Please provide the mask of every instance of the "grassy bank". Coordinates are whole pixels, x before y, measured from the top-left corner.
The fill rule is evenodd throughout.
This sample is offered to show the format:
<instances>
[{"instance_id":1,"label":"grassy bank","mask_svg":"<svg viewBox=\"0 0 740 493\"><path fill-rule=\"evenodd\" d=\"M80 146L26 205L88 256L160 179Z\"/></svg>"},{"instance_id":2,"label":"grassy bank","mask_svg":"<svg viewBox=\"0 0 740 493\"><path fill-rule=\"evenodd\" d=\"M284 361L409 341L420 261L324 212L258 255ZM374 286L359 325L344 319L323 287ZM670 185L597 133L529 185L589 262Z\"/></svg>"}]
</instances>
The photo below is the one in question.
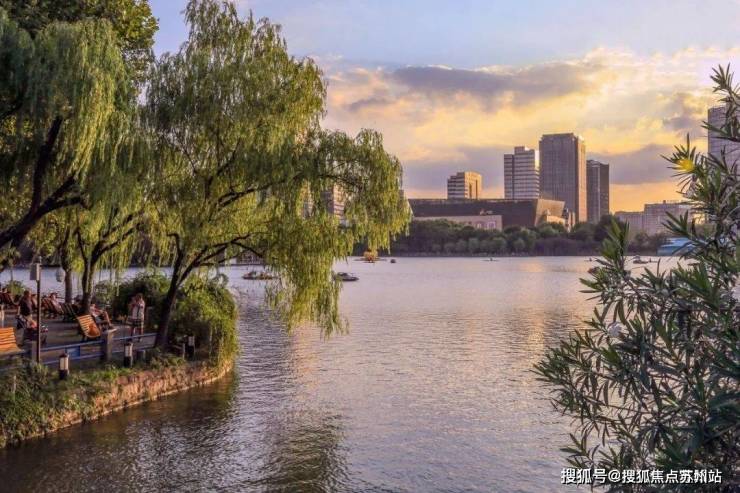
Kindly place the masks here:
<instances>
[{"instance_id":1,"label":"grassy bank","mask_svg":"<svg viewBox=\"0 0 740 493\"><path fill-rule=\"evenodd\" d=\"M228 372L232 365L224 363L217 364L210 361L198 361L188 362L178 357L168 355L154 358L148 363L129 369L113 366L75 373L66 381L58 380L57 373L41 366L33 365L0 376L0 448L19 443L28 439L43 436L69 426L97 419L108 414L173 393L214 381Z\"/></svg>"}]
</instances>

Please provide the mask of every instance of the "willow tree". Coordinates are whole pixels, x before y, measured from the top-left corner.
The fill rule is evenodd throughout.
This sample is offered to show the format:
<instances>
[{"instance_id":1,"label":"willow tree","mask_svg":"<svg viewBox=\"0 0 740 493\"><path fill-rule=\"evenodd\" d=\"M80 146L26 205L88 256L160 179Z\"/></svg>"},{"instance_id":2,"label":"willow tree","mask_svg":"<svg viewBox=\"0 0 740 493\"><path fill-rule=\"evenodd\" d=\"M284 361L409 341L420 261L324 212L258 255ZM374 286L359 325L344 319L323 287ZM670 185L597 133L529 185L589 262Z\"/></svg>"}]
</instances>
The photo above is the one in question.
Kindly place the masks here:
<instances>
[{"instance_id":1,"label":"willow tree","mask_svg":"<svg viewBox=\"0 0 740 493\"><path fill-rule=\"evenodd\" d=\"M587 330L580 330L548 352L536 370L551 390L554 407L574 419L575 427L570 447L565 448L572 466L593 471L634 470L692 471L689 483L620 483L611 475L598 485L617 491L737 491L740 456L740 305L740 187L736 157L726 154L702 156L687 141L668 158L681 180L681 190L685 198L712 228L700 228L691 216L671 217L666 225L673 234L690 240L679 264L667 269L633 271L626 265L627 230L615 224L605 245L599 268L584 283L599 302ZM713 78L727 108L725 123L717 128L706 126L727 142L740 144L740 97L728 71L719 69ZM722 481L707 483L695 470L718 470Z\"/></svg>"},{"instance_id":2,"label":"willow tree","mask_svg":"<svg viewBox=\"0 0 740 493\"><path fill-rule=\"evenodd\" d=\"M141 239L145 227L150 218L149 197L153 182L158 178L153 176L145 137L129 113L122 113L110 128L108 143L96 160L113 159L114 166L95 166L90 170L84 191L85 203L72 211L72 233L74 245L75 267L80 273L82 291L81 310L83 314L89 312L94 286L94 277L100 267L106 267L114 271L119 271L129 266L135 249Z\"/></svg>"},{"instance_id":3,"label":"willow tree","mask_svg":"<svg viewBox=\"0 0 740 493\"><path fill-rule=\"evenodd\" d=\"M63 22L70 23L93 19L104 19L110 22L116 35L117 43L123 54L126 64L135 80L142 81L153 58L152 48L158 25L147 0L36 0L32 1L0 0L0 8L5 9L10 17L33 37L53 22Z\"/></svg>"},{"instance_id":4,"label":"willow tree","mask_svg":"<svg viewBox=\"0 0 740 493\"><path fill-rule=\"evenodd\" d=\"M308 317L320 320L330 330L340 324L336 311L337 285L331 275L332 260L350 253L354 242L367 238L374 246L387 246L391 235L404 227L408 216L399 192L401 169L399 162L383 150L381 135L365 130L354 138L322 130L318 124L324 109L325 90L318 67L310 60L297 60L289 55L277 25L251 17L240 20L232 3L192 0L184 11L191 33L177 54L165 54L157 63L150 80L147 95L149 122L159 154L151 161L156 168L155 203L158 207L159 249L169 253L172 266L170 285L159 318L158 345L167 345L170 318L179 288L193 271L245 251L256 252L282 277L281 285L272 298L292 323ZM344 227L323 207L322 192L339 185L347 195L346 214L349 226Z\"/></svg>"},{"instance_id":5,"label":"willow tree","mask_svg":"<svg viewBox=\"0 0 740 493\"><path fill-rule=\"evenodd\" d=\"M5 12L0 9L0 183L13 199L3 201L0 207L0 246L7 258L39 221L49 213L83 201L81 190L91 165L104 167L114 165L112 160L96 160L100 147L107 146L111 119L118 118L122 105L128 105L131 98L132 84L114 33L108 21L88 20L72 24L54 23L39 31L34 38L8 18Z\"/></svg>"}]
</instances>

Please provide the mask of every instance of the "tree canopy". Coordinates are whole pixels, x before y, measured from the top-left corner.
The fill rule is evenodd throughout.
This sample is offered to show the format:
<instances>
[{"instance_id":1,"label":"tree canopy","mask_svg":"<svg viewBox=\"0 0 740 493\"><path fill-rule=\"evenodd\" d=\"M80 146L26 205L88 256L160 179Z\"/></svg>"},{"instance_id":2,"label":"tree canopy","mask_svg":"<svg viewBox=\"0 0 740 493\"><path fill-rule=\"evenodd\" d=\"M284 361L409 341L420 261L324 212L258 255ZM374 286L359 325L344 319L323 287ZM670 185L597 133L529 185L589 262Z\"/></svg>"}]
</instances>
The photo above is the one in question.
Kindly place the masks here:
<instances>
[{"instance_id":1,"label":"tree canopy","mask_svg":"<svg viewBox=\"0 0 740 493\"><path fill-rule=\"evenodd\" d=\"M158 21L153 17L148 0L29 0L25 1L9 0L0 0L0 8L6 10L10 18L16 21L21 29L26 30L31 36L35 36L54 21L70 23L85 20L104 19L110 22L117 37L117 42L123 53L125 61L132 71L132 76L137 80L142 80L153 57L152 50L154 35L158 28Z\"/></svg>"},{"instance_id":2,"label":"tree canopy","mask_svg":"<svg viewBox=\"0 0 740 493\"><path fill-rule=\"evenodd\" d=\"M133 87L109 21L87 20L74 23L53 23L38 31L33 38L0 10L0 181L7 190L13 190L13 201L4 201L0 207L0 248L4 249L6 259L44 215L67 206L82 203L82 191L93 165L101 173L116 166L116 159L112 153L122 133L111 130L126 128L135 103Z\"/></svg>"},{"instance_id":3,"label":"tree canopy","mask_svg":"<svg viewBox=\"0 0 740 493\"><path fill-rule=\"evenodd\" d=\"M408 215L399 191L401 172L399 161L384 151L380 134L365 129L355 137L320 129L319 122L324 110L325 89L319 68L309 59L298 60L289 55L279 27L265 20L256 21L251 14L242 22L232 4L208 0L190 1L184 13L191 30L187 41L176 54L165 54L156 64L148 85L146 100L147 121L158 153L151 162L160 178L154 191L158 208L158 249L169 257L173 266L170 289L160 317L159 344L166 344L170 312L177 290L193 271L246 250L259 254L269 267L281 274L279 289L274 290L272 299L292 324L307 317L319 320L328 330L341 326L335 305L339 286L330 274L334 259L349 254L355 241L367 238L373 245L388 246L391 235L404 228ZM339 185L346 197L344 226L324 207L323 192Z\"/></svg>"}]
</instances>

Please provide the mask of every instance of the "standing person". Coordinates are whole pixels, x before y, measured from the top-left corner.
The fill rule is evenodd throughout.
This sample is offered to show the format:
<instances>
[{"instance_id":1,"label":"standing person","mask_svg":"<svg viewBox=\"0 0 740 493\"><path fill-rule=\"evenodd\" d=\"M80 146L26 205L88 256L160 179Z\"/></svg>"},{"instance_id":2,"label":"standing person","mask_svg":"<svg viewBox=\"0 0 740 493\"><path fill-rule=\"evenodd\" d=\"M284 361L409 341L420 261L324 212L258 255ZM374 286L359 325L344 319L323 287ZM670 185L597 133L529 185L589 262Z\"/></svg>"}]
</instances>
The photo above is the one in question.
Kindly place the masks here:
<instances>
[{"instance_id":1,"label":"standing person","mask_svg":"<svg viewBox=\"0 0 740 493\"><path fill-rule=\"evenodd\" d=\"M25 290L19 302L19 309L20 315L24 317L27 321L29 327L35 327L36 324L32 317L34 310L34 302L31 294L29 290Z\"/></svg>"},{"instance_id":2,"label":"standing person","mask_svg":"<svg viewBox=\"0 0 740 493\"><path fill-rule=\"evenodd\" d=\"M129 321L132 327L132 337L138 330L139 334L143 334L145 310L146 306L143 295L142 293L137 293L132 299L129 305Z\"/></svg>"}]
</instances>

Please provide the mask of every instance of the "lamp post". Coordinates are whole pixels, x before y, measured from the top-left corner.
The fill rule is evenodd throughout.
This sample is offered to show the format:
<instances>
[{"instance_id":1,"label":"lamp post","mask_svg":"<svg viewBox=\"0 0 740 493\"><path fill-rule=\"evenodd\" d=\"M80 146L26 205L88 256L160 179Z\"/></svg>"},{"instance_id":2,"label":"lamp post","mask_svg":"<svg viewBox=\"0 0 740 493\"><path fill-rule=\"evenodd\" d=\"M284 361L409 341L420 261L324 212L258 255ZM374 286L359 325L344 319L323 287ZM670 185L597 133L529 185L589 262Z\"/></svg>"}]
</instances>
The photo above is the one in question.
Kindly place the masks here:
<instances>
[{"instance_id":1,"label":"lamp post","mask_svg":"<svg viewBox=\"0 0 740 493\"><path fill-rule=\"evenodd\" d=\"M30 281L36 281L37 287L37 325L36 329L37 331L37 351L36 358L38 363L41 364L41 346L42 342L41 313L41 262L36 262L31 264L30 269Z\"/></svg>"},{"instance_id":2,"label":"lamp post","mask_svg":"<svg viewBox=\"0 0 740 493\"><path fill-rule=\"evenodd\" d=\"M69 356L66 352L61 354L59 358L59 380L66 380L69 374Z\"/></svg>"},{"instance_id":3,"label":"lamp post","mask_svg":"<svg viewBox=\"0 0 740 493\"><path fill-rule=\"evenodd\" d=\"M124 344L124 368L131 368L133 365L133 344L130 340Z\"/></svg>"}]
</instances>

